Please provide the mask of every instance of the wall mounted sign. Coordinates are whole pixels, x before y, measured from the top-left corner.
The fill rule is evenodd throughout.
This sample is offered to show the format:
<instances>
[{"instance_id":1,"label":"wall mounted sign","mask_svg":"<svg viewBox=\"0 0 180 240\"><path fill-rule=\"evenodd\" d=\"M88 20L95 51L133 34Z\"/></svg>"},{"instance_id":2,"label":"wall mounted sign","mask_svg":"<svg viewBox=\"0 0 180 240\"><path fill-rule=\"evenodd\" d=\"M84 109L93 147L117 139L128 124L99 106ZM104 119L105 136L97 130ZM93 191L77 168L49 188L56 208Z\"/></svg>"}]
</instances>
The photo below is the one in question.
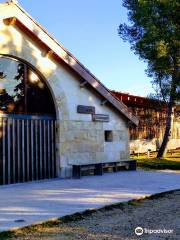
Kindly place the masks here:
<instances>
[{"instance_id":1,"label":"wall mounted sign","mask_svg":"<svg viewBox=\"0 0 180 240\"><path fill-rule=\"evenodd\" d=\"M95 107L91 106L78 105L77 108L77 113L86 114L95 114Z\"/></svg>"},{"instance_id":2,"label":"wall mounted sign","mask_svg":"<svg viewBox=\"0 0 180 240\"><path fill-rule=\"evenodd\" d=\"M110 119L109 115L103 114L96 114L92 115L93 122L94 121L105 122L109 122L110 120Z\"/></svg>"}]
</instances>

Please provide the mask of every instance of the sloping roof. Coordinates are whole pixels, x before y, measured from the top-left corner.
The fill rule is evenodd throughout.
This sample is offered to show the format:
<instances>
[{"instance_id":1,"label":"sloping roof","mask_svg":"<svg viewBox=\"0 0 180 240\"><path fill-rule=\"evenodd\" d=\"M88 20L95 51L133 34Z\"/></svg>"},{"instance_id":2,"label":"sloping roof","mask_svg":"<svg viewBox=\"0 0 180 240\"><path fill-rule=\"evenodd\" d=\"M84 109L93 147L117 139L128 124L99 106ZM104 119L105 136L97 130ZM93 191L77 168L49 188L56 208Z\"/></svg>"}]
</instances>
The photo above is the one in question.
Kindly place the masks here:
<instances>
[{"instance_id":1,"label":"sloping roof","mask_svg":"<svg viewBox=\"0 0 180 240\"><path fill-rule=\"evenodd\" d=\"M27 13L19 5L14 2L9 2L5 3L0 3L0 18L4 20L8 24L15 25L24 30L24 31L28 36L32 37L34 41L38 42L46 51L48 53L53 57L60 61L64 62L72 69L77 73L105 99L122 114L129 120L133 122L136 125L138 125L139 120L134 116L127 106L113 96L110 90L107 89L92 73L73 56L70 52L61 45L41 26Z\"/></svg>"}]
</instances>

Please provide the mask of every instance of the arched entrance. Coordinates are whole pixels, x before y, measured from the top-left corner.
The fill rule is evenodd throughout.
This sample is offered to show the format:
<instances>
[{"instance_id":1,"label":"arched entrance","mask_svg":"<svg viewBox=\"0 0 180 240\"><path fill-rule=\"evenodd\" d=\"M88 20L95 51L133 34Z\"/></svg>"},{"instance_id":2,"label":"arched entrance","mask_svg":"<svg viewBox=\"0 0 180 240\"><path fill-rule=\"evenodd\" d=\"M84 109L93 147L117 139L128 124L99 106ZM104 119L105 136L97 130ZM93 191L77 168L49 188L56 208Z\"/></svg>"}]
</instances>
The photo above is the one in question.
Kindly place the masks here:
<instances>
[{"instance_id":1,"label":"arched entrance","mask_svg":"<svg viewBox=\"0 0 180 240\"><path fill-rule=\"evenodd\" d=\"M52 178L56 177L56 135L55 129L56 121L56 112L53 99L49 89L45 82L39 74L27 64L17 59L3 56L1 56L0 59L0 185L44 179Z\"/></svg>"}]
</instances>

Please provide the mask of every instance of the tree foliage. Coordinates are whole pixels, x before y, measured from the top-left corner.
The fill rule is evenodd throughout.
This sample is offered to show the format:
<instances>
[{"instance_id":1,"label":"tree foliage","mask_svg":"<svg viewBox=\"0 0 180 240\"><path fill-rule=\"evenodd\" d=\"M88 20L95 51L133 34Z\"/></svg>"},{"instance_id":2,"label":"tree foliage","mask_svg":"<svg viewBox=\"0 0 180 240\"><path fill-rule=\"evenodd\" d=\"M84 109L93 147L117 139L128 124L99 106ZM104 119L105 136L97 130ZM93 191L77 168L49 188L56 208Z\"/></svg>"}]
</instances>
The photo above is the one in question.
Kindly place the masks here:
<instances>
[{"instance_id":1,"label":"tree foliage","mask_svg":"<svg viewBox=\"0 0 180 240\"><path fill-rule=\"evenodd\" d=\"M119 34L122 39L129 42L133 51L143 60L147 62L147 75L152 78L152 83L156 90L156 97L166 102L168 107L165 133L162 145L161 146L159 155L161 158L167 144L170 133L173 106L180 98L180 0L123 0L123 6L127 8L128 12L129 25L127 24L120 24L118 31Z\"/></svg>"},{"instance_id":2,"label":"tree foliage","mask_svg":"<svg viewBox=\"0 0 180 240\"><path fill-rule=\"evenodd\" d=\"M156 88L156 92L163 100L168 102L171 95L173 101L180 98L180 81L179 77L180 57L180 1L178 0L124 0L123 4L128 10L128 18L131 24L130 25L124 24L120 24L119 29L119 34L122 39L130 42L132 50L148 63L147 74L153 78L153 84Z\"/></svg>"},{"instance_id":3,"label":"tree foliage","mask_svg":"<svg viewBox=\"0 0 180 240\"><path fill-rule=\"evenodd\" d=\"M0 111L6 111L8 112L9 107L14 106L13 109L15 106L15 105L22 108L25 92L24 81L23 82L24 76L24 64L18 64L17 69L17 73L14 78L17 82L17 83L14 88L14 94L12 95L9 94L5 88L0 88ZM6 79L6 76L3 71L1 71L0 72L0 80ZM0 65L0 70L1 70L1 66Z\"/></svg>"}]
</instances>

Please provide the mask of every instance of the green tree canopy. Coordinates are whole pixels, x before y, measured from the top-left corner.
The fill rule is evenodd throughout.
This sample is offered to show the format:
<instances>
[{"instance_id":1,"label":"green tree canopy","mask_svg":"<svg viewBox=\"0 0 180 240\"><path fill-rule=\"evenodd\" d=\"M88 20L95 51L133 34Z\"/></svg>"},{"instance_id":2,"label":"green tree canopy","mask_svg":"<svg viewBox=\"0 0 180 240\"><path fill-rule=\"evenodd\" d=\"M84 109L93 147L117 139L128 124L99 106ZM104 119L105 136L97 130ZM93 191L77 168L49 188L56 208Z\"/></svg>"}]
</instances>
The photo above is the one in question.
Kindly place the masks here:
<instances>
[{"instance_id":1,"label":"green tree canopy","mask_svg":"<svg viewBox=\"0 0 180 240\"><path fill-rule=\"evenodd\" d=\"M174 83L173 100L180 98L180 80L179 76L180 58L180 0L124 0L122 5L128 9L128 18L131 24L130 25L124 24L120 24L119 29L119 34L122 39L130 42L132 50L148 63L147 74L153 78L153 83L160 97L168 102L171 95L172 83Z\"/></svg>"},{"instance_id":2,"label":"green tree canopy","mask_svg":"<svg viewBox=\"0 0 180 240\"><path fill-rule=\"evenodd\" d=\"M143 60L147 62L148 66L146 72L152 79L152 83L155 87L157 96L167 102L168 107L166 129L159 156L162 156L166 146L170 132L172 110L174 103L180 99L180 0L123 0L123 6L127 8L128 12L129 25L127 24L120 24L118 31L119 34L122 39L129 42L133 51Z\"/></svg>"}]
</instances>

